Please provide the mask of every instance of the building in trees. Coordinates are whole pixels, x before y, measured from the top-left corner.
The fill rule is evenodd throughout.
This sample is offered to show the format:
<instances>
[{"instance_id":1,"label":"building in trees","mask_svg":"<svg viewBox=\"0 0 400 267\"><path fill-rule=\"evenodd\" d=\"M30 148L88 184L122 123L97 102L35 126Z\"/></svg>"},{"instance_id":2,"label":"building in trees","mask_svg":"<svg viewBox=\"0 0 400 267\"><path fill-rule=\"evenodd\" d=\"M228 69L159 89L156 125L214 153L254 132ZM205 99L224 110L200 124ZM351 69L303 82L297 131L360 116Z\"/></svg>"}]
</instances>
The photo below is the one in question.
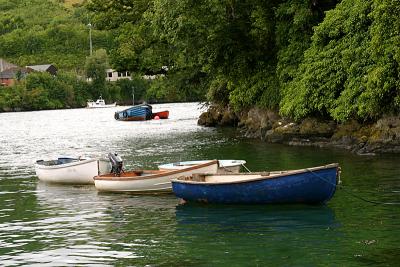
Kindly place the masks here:
<instances>
[{"instance_id":1,"label":"building in trees","mask_svg":"<svg viewBox=\"0 0 400 267\"><path fill-rule=\"evenodd\" d=\"M107 69L106 72L107 73L106 78L107 81L112 81L110 82L116 81L122 79L127 79L131 80L131 76L129 71L123 71L119 72L115 70L111 69Z\"/></svg>"},{"instance_id":2,"label":"building in trees","mask_svg":"<svg viewBox=\"0 0 400 267\"><path fill-rule=\"evenodd\" d=\"M54 76L58 74L57 73L58 70L54 65L50 64L45 64L43 65L34 65L26 66L27 69L34 71L43 72L47 72Z\"/></svg>"},{"instance_id":3,"label":"building in trees","mask_svg":"<svg viewBox=\"0 0 400 267\"><path fill-rule=\"evenodd\" d=\"M16 65L8 62L1 58L0 59L0 86L10 86L14 84L16 80L19 80L26 77L26 75L32 70L30 70L26 68L19 67Z\"/></svg>"},{"instance_id":4,"label":"building in trees","mask_svg":"<svg viewBox=\"0 0 400 267\"><path fill-rule=\"evenodd\" d=\"M17 66L13 64L8 62L5 60L1 58L0 59L0 72L4 72L2 71L12 68L17 67Z\"/></svg>"},{"instance_id":5,"label":"building in trees","mask_svg":"<svg viewBox=\"0 0 400 267\"><path fill-rule=\"evenodd\" d=\"M54 76L56 75L58 70L55 66L51 64L39 65L31 65L24 67L20 67L4 60L0 58L0 86L12 86L15 82L20 80L24 78L31 72L37 71L38 72L47 72Z\"/></svg>"},{"instance_id":6,"label":"building in trees","mask_svg":"<svg viewBox=\"0 0 400 267\"><path fill-rule=\"evenodd\" d=\"M26 77L29 72L31 72L32 71L26 68L22 68L17 66L18 67L14 67L6 69L0 72L0 85L3 86L11 86L16 82L14 81L18 81Z\"/></svg>"}]
</instances>

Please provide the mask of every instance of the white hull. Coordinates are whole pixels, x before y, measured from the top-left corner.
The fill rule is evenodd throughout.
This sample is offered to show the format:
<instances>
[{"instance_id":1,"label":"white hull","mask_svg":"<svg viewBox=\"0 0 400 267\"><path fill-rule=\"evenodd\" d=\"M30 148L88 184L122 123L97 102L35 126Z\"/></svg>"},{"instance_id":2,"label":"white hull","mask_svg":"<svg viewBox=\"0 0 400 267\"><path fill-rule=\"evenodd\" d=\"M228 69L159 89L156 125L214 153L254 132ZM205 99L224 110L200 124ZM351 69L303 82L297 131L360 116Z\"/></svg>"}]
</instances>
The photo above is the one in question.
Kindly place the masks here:
<instances>
[{"instance_id":1,"label":"white hull","mask_svg":"<svg viewBox=\"0 0 400 267\"><path fill-rule=\"evenodd\" d=\"M105 108L116 107L116 102L112 104L98 105L95 103L87 103L87 108Z\"/></svg>"},{"instance_id":2,"label":"white hull","mask_svg":"<svg viewBox=\"0 0 400 267\"><path fill-rule=\"evenodd\" d=\"M111 169L110 162L102 159L87 159L79 161L63 164L46 166L39 164L35 164L35 170L38 177L41 181L52 183L73 184L94 184L93 177L97 175L102 174L109 173Z\"/></svg>"},{"instance_id":3,"label":"white hull","mask_svg":"<svg viewBox=\"0 0 400 267\"><path fill-rule=\"evenodd\" d=\"M211 161L206 163L180 170L170 170L155 174L151 174L134 177L120 177L104 176L106 177L97 176L94 178L95 186L99 191L120 192L145 193L163 193L172 192L171 179L175 179L182 176L189 176L195 173L202 173L215 174L218 169L218 161ZM126 173L128 176L129 172Z\"/></svg>"},{"instance_id":4,"label":"white hull","mask_svg":"<svg viewBox=\"0 0 400 267\"><path fill-rule=\"evenodd\" d=\"M246 162L247 161L241 160L218 160L218 163L219 167L217 171L218 174L239 173L241 168ZM189 161L172 163L160 165L157 167L161 170L179 170L183 169L199 164L200 164L212 161L210 160L201 160L197 161Z\"/></svg>"}]
</instances>

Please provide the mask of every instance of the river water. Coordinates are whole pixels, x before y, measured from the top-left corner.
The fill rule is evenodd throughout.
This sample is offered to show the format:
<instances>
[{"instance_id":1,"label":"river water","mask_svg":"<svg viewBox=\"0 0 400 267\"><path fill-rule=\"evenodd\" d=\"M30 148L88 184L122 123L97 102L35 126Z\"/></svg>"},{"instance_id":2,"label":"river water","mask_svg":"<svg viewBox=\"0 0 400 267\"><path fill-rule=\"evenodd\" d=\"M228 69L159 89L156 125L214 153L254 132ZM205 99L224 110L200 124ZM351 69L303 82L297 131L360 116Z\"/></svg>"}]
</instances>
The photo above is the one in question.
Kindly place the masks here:
<instances>
[{"instance_id":1,"label":"river water","mask_svg":"<svg viewBox=\"0 0 400 267\"><path fill-rule=\"evenodd\" d=\"M378 202L400 202L400 155L359 156L339 150L283 146L245 139L236 130L199 127L196 123L202 108L198 103L154 104L153 111L170 110L170 120L138 122L120 122L113 119L114 111L124 108L59 110L0 114L0 266L260 266L397 266L400 261L400 205L372 204L360 199ZM156 168L157 164L186 160L213 159L243 159L248 162L246 166L253 171L288 169L310 167L335 162L341 163L342 171L341 180L344 188L337 191L334 197L327 205L319 206L291 205L259 206L181 204L173 195L151 196L138 196L127 194L98 193L93 186L63 186L40 183L35 175L33 164L38 159L51 159L63 155L103 155L112 151L117 152L124 160L126 168Z\"/></svg>"}]
</instances>

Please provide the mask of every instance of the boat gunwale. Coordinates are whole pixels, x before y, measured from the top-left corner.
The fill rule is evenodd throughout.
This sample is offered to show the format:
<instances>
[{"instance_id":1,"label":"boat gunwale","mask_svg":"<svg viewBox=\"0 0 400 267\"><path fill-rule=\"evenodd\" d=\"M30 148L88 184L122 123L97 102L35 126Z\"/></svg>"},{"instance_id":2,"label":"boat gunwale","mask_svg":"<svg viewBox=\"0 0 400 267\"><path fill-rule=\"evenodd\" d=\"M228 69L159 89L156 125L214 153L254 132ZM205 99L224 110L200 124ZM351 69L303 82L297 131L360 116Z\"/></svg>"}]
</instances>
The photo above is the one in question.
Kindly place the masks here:
<instances>
[{"instance_id":1,"label":"boat gunwale","mask_svg":"<svg viewBox=\"0 0 400 267\"><path fill-rule=\"evenodd\" d=\"M61 164L49 165L45 165L41 164L36 161L35 164L35 168L44 170L57 169L67 168L70 167L84 165L96 161L101 162L99 161L109 162L109 160L101 158L88 158L86 159L78 159L78 161L74 161L72 162ZM57 161L55 160L45 160L42 162Z\"/></svg>"},{"instance_id":2,"label":"boat gunwale","mask_svg":"<svg viewBox=\"0 0 400 267\"><path fill-rule=\"evenodd\" d=\"M163 188L156 189L136 190L110 190L96 189L100 192L105 193L123 193L127 194L146 195L162 195L171 194L172 192L172 188L170 187L165 187Z\"/></svg>"},{"instance_id":3,"label":"boat gunwale","mask_svg":"<svg viewBox=\"0 0 400 267\"><path fill-rule=\"evenodd\" d=\"M93 177L94 180L109 181L131 181L149 179L159 178L168 175L172 175L181 173L198 169L216 164L217 164L218 167L218 160L211 160L211 161L203 164L199 164L191 167L181 169L165 170L144 170L145 171L159 171L159 173L147 175L140 176L130 176L126 177L116 176L111 176L114 174L110 174L98 175ZM131 173L141 171L143 170L134 170L132 171L125 172L127 173Z\"/></svg>"},{"instance_id":4,"label":"boat gunwale","mask_svg":"<svg viewBox=\"0 0 400 267\"><path fill-rule=\"evenodd\" d=\"M290 176L294 175L308 172L312 172L326 169L339 168L339 163L333 163L329 164L315 167L299 169L294 170L282 171L260 172L243 173L229 174L204 174L204 176L233 176L238 175L242 176L251 175L255 175L259 174L261 177L246 179L247 180L227 181L215 182L199 181L195 181L191 179L189 180L183 180L188 176L182 177L176 178L171 180L171 183L187 184L204 185L216 185L237 184L246 183L258 181L262 180L282 178L284 176ZM338 183L337 174L336 176L336 184ZM279 173L273 173L275 172L281 172ZM188 177L193 177L191 175Z\"/></svg>"},{"instance_id":5,"label":"boat gunwale","mask_svg":"<svg viewBox=\"0 0 400 267\"><path fill-rule=\"evenodd\" d=\"M166 170L170 170L174 169L173 167L181 168L187 166L193 166L199 164L200 164L211 161L213 160L194 160L192 161L183 161L158 165L158 168L161 169ZM218 160L218 164L220 168L226 168L233 167L242 166L247 163L245 160ZM229 162L228 165L224 165L223 163L227 164L225 163ZM179 165L176 164L180 163L179 164ZM198 162L197 164L195 163Z\"/></svg>"},{"instance_id":6,"label":"boat gunwale","mask_svg":"<svg viewBox=\"0 0 400 267\"><path fill-rule=\"evenodd\" d=\"M140 105L135 105L119 111L116 111L116 113L127 112L128 110L135 109L148 109L152 110L152 106L148 104L138 104Z\"/></svg>"}]
</instances>

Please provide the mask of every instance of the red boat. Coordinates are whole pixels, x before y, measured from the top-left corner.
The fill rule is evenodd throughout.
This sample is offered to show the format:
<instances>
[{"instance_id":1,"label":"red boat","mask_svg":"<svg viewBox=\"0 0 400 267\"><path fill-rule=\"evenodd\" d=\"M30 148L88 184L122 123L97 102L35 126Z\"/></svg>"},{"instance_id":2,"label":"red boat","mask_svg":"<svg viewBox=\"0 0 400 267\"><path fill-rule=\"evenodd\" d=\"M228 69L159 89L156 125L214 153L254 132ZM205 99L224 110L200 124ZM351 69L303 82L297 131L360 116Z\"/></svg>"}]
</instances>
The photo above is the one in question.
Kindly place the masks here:
<instances>
[{"instance_id":1,"label":"red boat","mask_svg":"<svg viewBox=\"0 0 400 267\"><path fill-rule=\"evenodd\" d=\"M168 110L164 110L166 111L163 111L152 113L152 119L156 119L154 118L158 117L158 119L168 119L169 115L169 111Z\"/></svg>"}]
</instances>

